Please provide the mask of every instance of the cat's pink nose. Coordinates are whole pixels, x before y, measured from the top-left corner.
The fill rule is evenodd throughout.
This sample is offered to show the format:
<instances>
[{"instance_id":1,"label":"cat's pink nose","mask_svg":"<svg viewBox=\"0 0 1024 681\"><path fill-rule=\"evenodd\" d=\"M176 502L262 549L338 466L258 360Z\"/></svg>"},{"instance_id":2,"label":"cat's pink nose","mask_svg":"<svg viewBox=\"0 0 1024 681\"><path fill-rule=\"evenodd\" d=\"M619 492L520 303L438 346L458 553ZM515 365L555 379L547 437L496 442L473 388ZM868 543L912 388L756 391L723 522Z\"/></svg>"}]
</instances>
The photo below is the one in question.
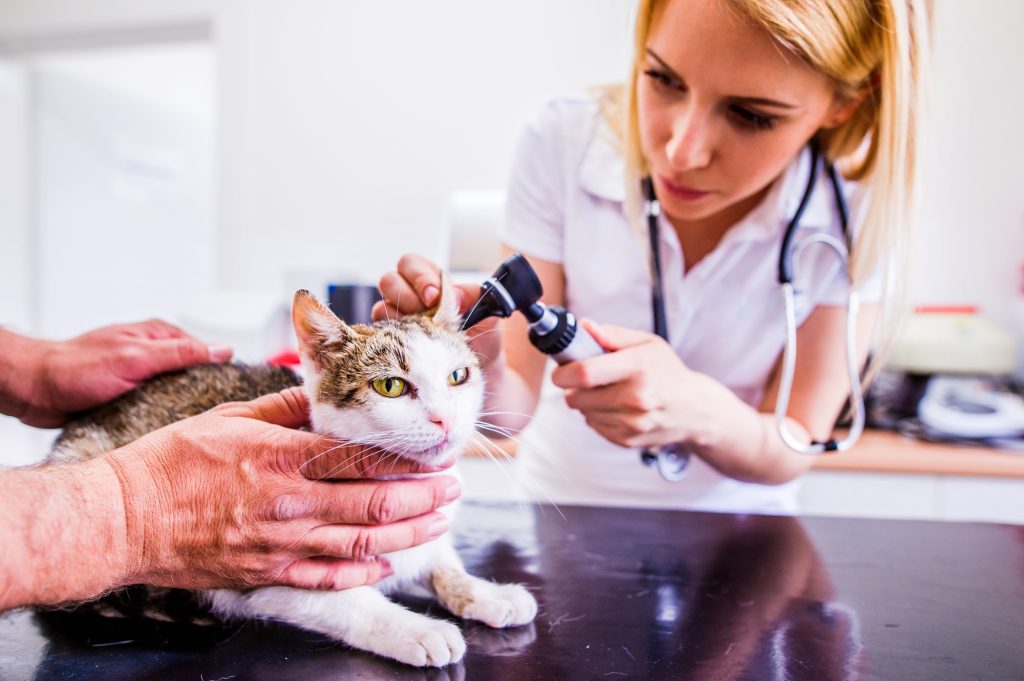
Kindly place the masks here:
<instances>
[{"instance_id":1,"label":"cat's pink nose","mask_svg":"<svg viewBox=\"0 0 1024 681\"><path fill-rule=\"evenodd\" d=\"M429 418L430 418L431 422L439 426L443 433L447 435L450 429L452 419L449 414L432 413Z\"/></svg>"}]
</instances>

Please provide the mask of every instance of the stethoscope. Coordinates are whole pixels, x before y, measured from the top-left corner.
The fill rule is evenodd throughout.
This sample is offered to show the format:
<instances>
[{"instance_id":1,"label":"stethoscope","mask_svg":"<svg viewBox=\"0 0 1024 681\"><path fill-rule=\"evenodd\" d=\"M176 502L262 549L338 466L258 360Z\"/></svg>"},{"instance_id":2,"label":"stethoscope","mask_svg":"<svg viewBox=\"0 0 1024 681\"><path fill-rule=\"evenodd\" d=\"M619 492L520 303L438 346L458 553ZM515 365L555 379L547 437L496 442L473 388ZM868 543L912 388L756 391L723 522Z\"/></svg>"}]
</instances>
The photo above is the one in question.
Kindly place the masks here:
<instances>
[{"instance_id":1,"label":"stethoscope","mask_svg":"<svg viewBox=\"0 0 1024 681\"><path fill-rule=\"evenodd\" d=\"M833 189L834 198L842 232L842 240L832 235L817 233L804 237L798 242L793 242L799 222L811 198L818 179L818 168L821 155L813 141L810 145L811 161L807 184L798 207L787 226L780 247L778 270L778 280L783 294L785 309L786 339L779 389L775 410L776 428L785 444L798 453L812 455L847 450L857 442L864 428L865 411L856 352L856 317L859 306L859 298L851 283L848 290L845 340L847 357L847 368L851 386L850 402L854 411L851 427L844 440L811 441L808 445L795 438L789 430L786 420L794 375L797 346L793 264L796 255L810 244L819 243L829 246L846 266L849 274L850 236L848 226L848 210L840 181L833 164L825 158L824 167ZM652 275L652 300L654 332L667 342L668 334L659 248L661 208L652 181L648 175L642 182L649 236L649 247ZM668 445L656 451L646 449L641 452L642 461L648 465L654 464L664 479L674 481L682 478L691 458L691 452L684 445Z\"/></svg>"}]
</instances>

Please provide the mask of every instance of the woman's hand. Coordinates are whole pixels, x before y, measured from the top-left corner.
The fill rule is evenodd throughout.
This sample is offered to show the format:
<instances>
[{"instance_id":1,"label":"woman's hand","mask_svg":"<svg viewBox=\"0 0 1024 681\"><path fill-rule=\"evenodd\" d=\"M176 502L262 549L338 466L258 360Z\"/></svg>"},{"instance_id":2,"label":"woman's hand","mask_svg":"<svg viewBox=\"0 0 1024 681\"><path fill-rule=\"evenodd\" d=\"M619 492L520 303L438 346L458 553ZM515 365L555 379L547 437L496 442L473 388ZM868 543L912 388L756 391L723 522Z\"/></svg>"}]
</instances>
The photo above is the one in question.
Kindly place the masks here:
<instances>
[{"instance_id":1,"label":"woman's hand","mask_svg":"<svg viewBox=\"0 0 1024 681\"><path fill-rule=\"evenodd\" d=\"M583 325L608 352L603 355L557 367L550 376L554 384L566 390L566 403L583 414L588 424L609 441L626 448L653 447L696 439L716 420L716 396L726 389L707 377L686 367L672 348L660 337L651 333L583 320Z\"/></svg>"},{"instance_id":2,"label":"woman's hand","mask_svg":"<svg viewBox=\"0 0 1024 681\"><path fill-rule=\"evenodd\" d=\"M381 452L295 429L307 423L308 401L302 389L294 388L243 403L230 403L160 429L102 458L116 473L123 494L126 533L124 583L145 583L185 588L246 587L277 584L313 589L336 589L371 583L391 573L388 565L374 557L423 543L447 531L446 518L434 510L459 496L459 484L449 476L387 481L372 480L375 476L438 471Z\"/></svg>"},{"instance_id":3,"label":"woman's hand","mask_svg":"<svg viewBox=\"0 0 1024 681\"><path fill-rule=\"evenodd\" d=\"M381 276L379 286L383 299L373 307L373 319L377 321L422 312L437 304L439 298L442 270L433 262L421 256L407 253L399 259L396 270ZM502 336L497 318L489 318L466 330L471 346L480 358L482 367L485 373L503 362ZM453 288L458 300L460 313L464 316L474 307L480 296L480 284L455 284Z\"/></svg>"},{"instance_id":4,"label":"woman's hand","mask_svg":"<svg viewBox=\"0 0 1024 681\"><path fill-rule=\"evenodd\" d=\"M65 341L50 341L22 339L25 350L20 370L26 378L20 413L16 414L26 424L38 427L55 427L64 424L72 414L103 404L136 387L151 376L201 363L227 361L233 352L227 347L210 347L171 324L155 319L144 322L104 327Z\"/></svg>"}]
</instances>

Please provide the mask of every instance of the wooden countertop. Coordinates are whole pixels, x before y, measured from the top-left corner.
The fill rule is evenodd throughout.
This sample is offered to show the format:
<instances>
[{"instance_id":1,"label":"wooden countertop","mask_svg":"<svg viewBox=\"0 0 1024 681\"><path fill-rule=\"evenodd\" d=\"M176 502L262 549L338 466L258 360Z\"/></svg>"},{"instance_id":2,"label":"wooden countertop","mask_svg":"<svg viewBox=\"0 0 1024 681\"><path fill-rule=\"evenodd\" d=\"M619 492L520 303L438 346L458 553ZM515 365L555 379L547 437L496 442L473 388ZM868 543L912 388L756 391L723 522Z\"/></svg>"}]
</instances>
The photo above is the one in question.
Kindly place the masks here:
<instances>
[{"instance_id":1,"label":"wooden countertop","mask_svg":"<svg viewBox=\"0 0 1024 681\"><path fill-rule=\"evenodd\" d=\"M821 455L812 468L821 471L870 472L1014 478L1024 478L1024 453L1011 452L987 448L923 442L888 431L867 430L857 444L850 451ZM510 456L515 456L515 441L495 439L494 443ZM468 456L484 456L480 450L470 450ZM835 437L842 438L838 432Z\"/></svg>"},{"instance_id":2,"label":"wooden countertop","mask_svg":"<svg viewBox=\"0 0 1024 681\"><path fill-rule=\"evenodd\" d=\"M988 448L923 442L891 432L867 430L853 448L845 452L820 456L813 466L814 470L835 471L904 473L921 474L1024 478L1024 453L1013 452Z\"/></svg>"}]
</instances>

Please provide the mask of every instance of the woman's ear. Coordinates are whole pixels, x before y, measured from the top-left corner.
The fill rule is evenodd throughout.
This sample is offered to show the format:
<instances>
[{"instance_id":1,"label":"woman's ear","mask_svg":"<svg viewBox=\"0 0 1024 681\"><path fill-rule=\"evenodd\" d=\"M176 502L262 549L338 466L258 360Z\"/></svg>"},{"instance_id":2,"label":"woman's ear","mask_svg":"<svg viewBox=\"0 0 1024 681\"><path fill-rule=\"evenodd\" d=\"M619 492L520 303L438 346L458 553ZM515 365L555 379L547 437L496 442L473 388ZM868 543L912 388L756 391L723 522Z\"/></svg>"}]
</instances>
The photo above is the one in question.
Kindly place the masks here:
<instances>
[{"instance_id":1,"label":"woman's ear","mask_svg":"<svg viewBox=\"0 0 1024 681\"><path fill-rule=\"evenodd\" d=\"M841 125L851 118L866 98L870 91L866 90L852 97L836 95L822 126L825 129L833 129Z\"/></svg>"},{"instance_id":2,"label":"woman's ear","mask_svg":"<svg viewBox=\"0 0 1024 681\"><path fill-rule=\"evenodd\" d=\"M296 335L300 358L305 362L310 362L318 369L323 369L326 348L340 343L344 344L352 333L351 328L307 290L298 290L294 297L292 309L292 321Z\"/></svg>"}]
</instances>

